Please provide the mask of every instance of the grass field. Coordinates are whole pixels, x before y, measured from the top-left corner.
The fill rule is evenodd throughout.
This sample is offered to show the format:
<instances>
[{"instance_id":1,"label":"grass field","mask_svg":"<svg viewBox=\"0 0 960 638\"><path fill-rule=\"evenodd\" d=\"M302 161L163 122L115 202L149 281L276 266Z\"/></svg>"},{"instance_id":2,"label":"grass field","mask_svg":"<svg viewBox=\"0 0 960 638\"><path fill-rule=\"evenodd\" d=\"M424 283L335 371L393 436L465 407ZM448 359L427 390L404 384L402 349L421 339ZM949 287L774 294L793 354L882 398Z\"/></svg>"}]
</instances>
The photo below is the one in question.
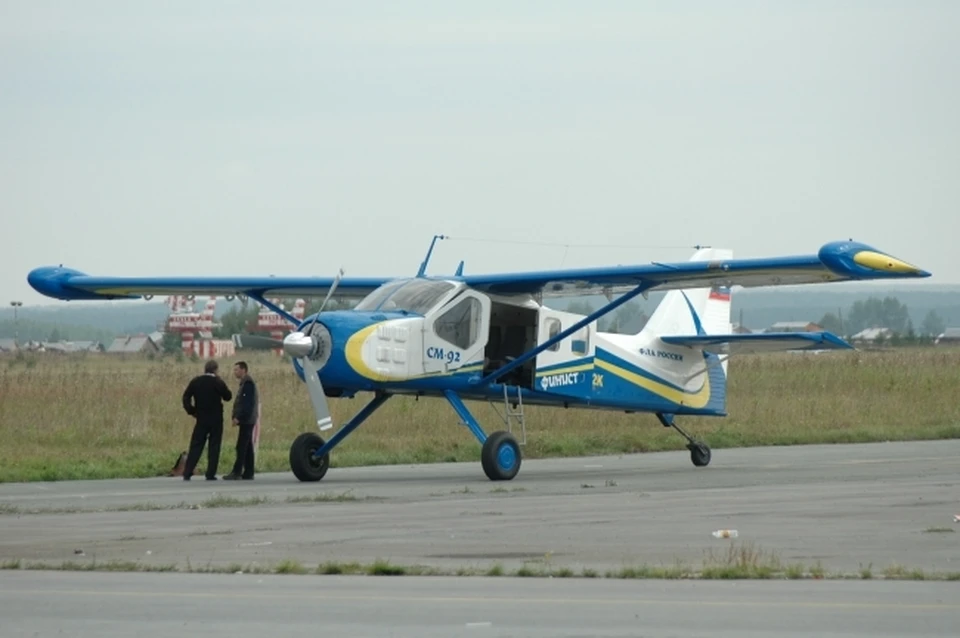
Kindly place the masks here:
<instances>
[{"instance_id":1,"label":"grass field","mask_svg":"<svg viewBox=\"0 0 960 638\"><path fill-rule=\"evenodd\" d=\"M179 405L182 391L189 379L200 371L203 363L163 358L119 358L102 355L82 355L75 357L45 356L0 359L0 482L154 476L168 472L179 453L187 448L192 422ZM724 447L949 438L960 436L960 350L933 348L903 349L871 352L766 355L731 360L727 418L685 418L677 422L716 449ZM394 397L330 455L332 466L479 460L479 446L445 401ZM685 442L676 432L661 427L652 415L527 407L526 458L683 449ZM245 355L261 390L264 414L258 471L288 471L288 445L299 432L314 429L307 392L289 365L268 354ZM363 406L366 396L350 400L330 400L334 418L341 422ZM488 433L504 425L491 405L471 405ZM220 474L227 472L234 459L235 429L226 426Z\"/></svg>"}]
</instances>

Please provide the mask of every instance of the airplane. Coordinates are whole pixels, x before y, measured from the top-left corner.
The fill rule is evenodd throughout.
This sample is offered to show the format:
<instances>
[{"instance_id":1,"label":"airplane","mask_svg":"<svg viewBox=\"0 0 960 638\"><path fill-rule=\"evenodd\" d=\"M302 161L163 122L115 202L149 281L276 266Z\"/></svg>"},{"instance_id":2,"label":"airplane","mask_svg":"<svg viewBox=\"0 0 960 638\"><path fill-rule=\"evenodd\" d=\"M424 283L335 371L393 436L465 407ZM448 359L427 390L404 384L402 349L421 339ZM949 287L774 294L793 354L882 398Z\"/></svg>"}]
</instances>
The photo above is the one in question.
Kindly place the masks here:
<instances>
[{"instance_id":1,"label":"airplane","mask_svg":"<svg viewBox=\"0 0 960 638\"><path fill-rule=\"evenodd\" d=\"M734 288L931 277L931 273L855 240L826 242L815 254L734 260L731 250L699 246L687 262L465 275L462 260L452 276L427 276L426 269L437 240L446 236L435 235L415 277L345 277L342 269L333 277L128 277L92 276L62 265L33 268L27 278L34 291L59 300L151 299L155 295L214 295L255 301L286 318L296 328L277 343L291 357L295 373L305 382L320 433L334 428L326 398L351 398L363 391L374 396L327 440L316 431L303 432L291 443L288 462L299 481L320 481L329 470L329 453L393 395L443 398L481 445L481 467L490 481L513 480L522 465L521 443L513 433L514 422L524 430L523 405L531 405L655 414L660 424L685 437L694 467L706 467L711 459L710 447L678 427L677 416L726 416L727 367L729 356L773 351L853 348L830 332L732 334L730 292ZM636 297L655 291L666 292L645 325L636 335L600 332L596 321ZM542 304L545 298L603 294L609 303L586 316L552 309ZM464 402L470 400L503 401L505 429L487 434ZM327 293L317 313L299 319L267 299L284 296L319 296ZM333 294L359 300L352 309L323 311Z\"/></svg>"}]
</instances>

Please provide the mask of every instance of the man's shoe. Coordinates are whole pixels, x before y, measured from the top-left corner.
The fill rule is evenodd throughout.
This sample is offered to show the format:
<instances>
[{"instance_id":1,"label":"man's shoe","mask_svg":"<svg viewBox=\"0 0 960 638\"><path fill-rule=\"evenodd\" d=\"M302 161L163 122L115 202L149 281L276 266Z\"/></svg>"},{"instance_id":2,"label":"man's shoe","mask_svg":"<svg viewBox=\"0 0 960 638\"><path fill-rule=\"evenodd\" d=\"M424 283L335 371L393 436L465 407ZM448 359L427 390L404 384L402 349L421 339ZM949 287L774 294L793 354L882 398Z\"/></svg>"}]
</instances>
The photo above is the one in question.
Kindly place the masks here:
<instances>
[{"instance_id":1,"label":"man's shoe","mask_svg":"<svg viewBox=\"0 0 960 638\"><path fill-rule=\"evenodd\" d=\"M208 476L204 478L209 481L213 481L217 480L218 477L214 475L215 476Z\"/></svg>"},{"instance_id":2,"label":"man's shoe","mask_svg":"<svg viewBox=\"0 0 960 638\"><path fill-rule=\"evenodd\" d=\"M222 477L225 480L238 480L240 477L236 474L232 472Z\"/></svg>"},{"instance_id":3,"label":"man's shoe","mask_svg":"<svg viewBox=\"0 0 960 638\"><path fill-rule=\"evenodd\" d=\"M254 476L241 476L242 480L253 480L254 478Z\"/></svg>"}]
</instances>

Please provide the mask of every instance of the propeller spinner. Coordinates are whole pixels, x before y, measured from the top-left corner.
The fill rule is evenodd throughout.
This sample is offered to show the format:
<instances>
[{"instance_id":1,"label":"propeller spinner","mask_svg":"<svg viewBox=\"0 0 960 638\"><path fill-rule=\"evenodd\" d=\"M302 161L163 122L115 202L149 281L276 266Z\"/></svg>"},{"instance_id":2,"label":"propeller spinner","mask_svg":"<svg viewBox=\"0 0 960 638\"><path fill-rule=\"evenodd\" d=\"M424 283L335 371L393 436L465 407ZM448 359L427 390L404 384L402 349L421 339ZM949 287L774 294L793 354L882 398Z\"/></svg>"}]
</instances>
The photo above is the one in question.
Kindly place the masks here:
<instances>
[{"instance_id":1,"label":"propeller spinner","mask_svg":"<svg viewBox=\"0 0 960 638\"><path fill-rule=\"evenodd\" d=\"M302 367L311 402L314 409L317 424L321 431L329 429L333 426L324 390L319 377L319 371L329 358L332 344L332 339L329 331L324 325L314 321L302 331L292 332L283 339L282 346L285 352L298 361Z\"/></svg>"}]
</instances>

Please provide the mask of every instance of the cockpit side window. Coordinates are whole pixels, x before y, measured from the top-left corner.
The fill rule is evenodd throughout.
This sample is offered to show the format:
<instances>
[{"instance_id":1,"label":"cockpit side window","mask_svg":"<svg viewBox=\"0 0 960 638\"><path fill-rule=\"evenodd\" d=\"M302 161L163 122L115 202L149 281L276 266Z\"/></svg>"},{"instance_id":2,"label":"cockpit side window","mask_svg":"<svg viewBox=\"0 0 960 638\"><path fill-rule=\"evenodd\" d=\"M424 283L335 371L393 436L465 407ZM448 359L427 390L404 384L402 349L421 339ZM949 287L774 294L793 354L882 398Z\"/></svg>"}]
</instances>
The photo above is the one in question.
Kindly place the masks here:
<instances>
[{"instance_id":1,"label":"cockpit side window","mask_svg":"<svg viewBox=\"0 0 960 638\"><path fill-rule=\"evenodd\" d=\"M434 329L438 337L459 348L464 350L474 345L479 337L479 329L482 317L482 306L479 300L473 296L469 296L462 299L437 318L434 325Z\"/></svg>"}]
</instances>

